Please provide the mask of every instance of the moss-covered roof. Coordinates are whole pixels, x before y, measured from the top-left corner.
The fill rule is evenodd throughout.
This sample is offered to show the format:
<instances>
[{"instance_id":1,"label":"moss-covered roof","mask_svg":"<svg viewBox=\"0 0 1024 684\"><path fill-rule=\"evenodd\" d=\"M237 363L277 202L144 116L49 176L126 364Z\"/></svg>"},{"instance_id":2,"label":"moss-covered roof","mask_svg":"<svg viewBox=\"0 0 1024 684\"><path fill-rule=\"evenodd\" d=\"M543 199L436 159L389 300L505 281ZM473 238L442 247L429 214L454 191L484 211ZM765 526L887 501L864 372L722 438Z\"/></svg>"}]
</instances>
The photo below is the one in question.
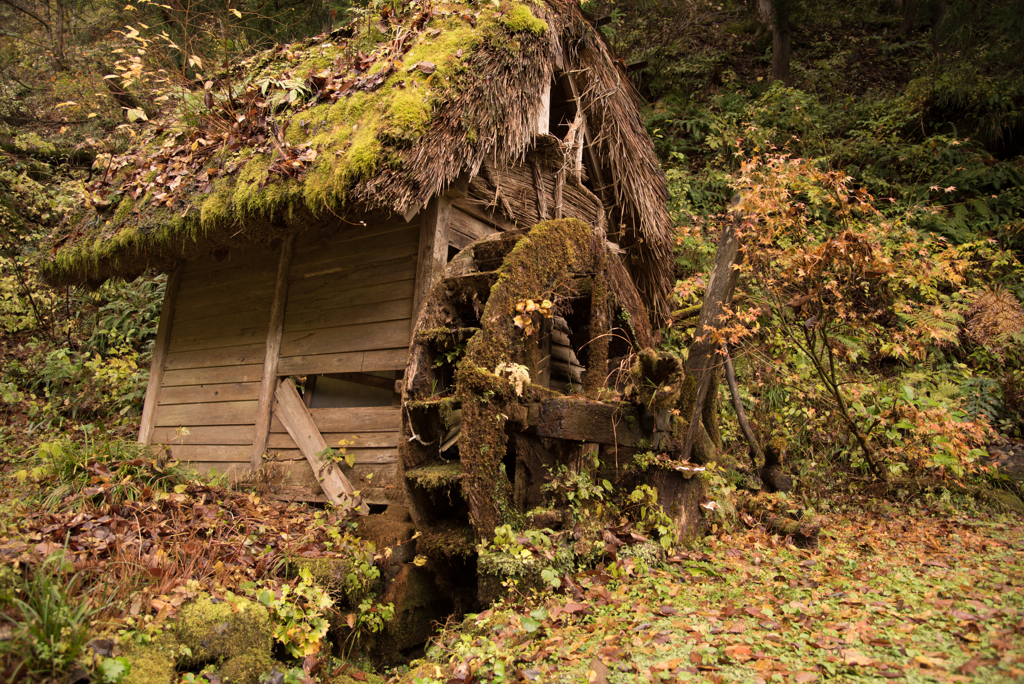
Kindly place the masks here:
<instances>
[{"instance_id":1,"label":"moss-covered roof","mask_svg":"<svg viewBox=\"0 0 1024 684\"><path fill-rule=\"evenodd\" d=\"M584 84L581 97L599 157L614 179L616 198L640 263L650 261L647 291L664 290L669 257L665 181L644 128L632 90L573 0L477 2L421 2L403 12L366 16L345 29L259 54L184 99L172 117L147 124L135 149L113 159L100 177L86 186L87 207L57 230L42 271L52 283L69 283L135 275L148 268L161 268L226 247L273 240L291 231L341 217L380 212L404 214L422 205L466 171L476 171L484 160L520 159L533 145L542 89L558 68L576 72Z\"/></svg>"}]
</instances>

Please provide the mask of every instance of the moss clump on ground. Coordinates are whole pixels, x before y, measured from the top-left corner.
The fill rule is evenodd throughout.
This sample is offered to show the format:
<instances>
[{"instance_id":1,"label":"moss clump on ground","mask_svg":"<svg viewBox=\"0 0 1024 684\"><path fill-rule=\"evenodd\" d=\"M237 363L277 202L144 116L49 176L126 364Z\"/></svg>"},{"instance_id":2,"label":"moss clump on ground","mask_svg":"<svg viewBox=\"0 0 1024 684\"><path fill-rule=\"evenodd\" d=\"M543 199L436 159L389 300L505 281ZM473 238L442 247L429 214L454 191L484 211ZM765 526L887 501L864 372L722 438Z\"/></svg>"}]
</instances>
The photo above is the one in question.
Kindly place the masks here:
<instances>
[{"instance_id":1,"label":"moss clump on ground","mask_svg":"<svg viewBox=\"0 0 1024 684\"><path fill-rule=\"evenodd\" d=\"M147 645L133 645L124 655L130 668L128 676L123 680L122 684L173 684L177 683L176 670L176 661L180 648L179 644L172 634L164 632Z\"/></svg>"},{"instance_id":2,"label":"moss clump on ground","mask_svg":"<svg viewBox=\"0 0 1024 684\"><path fill-rule=\"evenodd\" d=\"M190 649L192 655L185 655L179 664L185 667L192 667L206 663L229 660L253 652L269 653L273 642L273 626L267 609L258 603L242 597L235 597L215 603L209 595L203 595L196 601L183 608L173 626L172 634L180 644Z\"/></svg>"},{"instance_id":3,"label":"moss clump on ground","mask_svg":"<svg viewBox=\"0 0 1024 684\"><path fill-rule=\"evenodd\" d=\"M274 668L275 662L268 651L254 649L228 660L219 668L219 672L225 681L231 684L258 684L261 680L261 676L266 675Z\"/></svg>"},{"instance_id":4,"label":"moss clump on ground","mask_svg":"<svg viewBox=\"0 0 1024 684\"><path fill-rule=\"evenodd\" d=\"M297 576L302 569L308 569L315 584L328 591L331 596L347 605L356 606L364 598L378 594L384 581L379 577L366 580L364 573L358 573L364 582L360 589L354 590L349 578L354 572L353 561L348 558L317 557L317 558L293 557L288 560L288 576Z\"/></svg>"},{"instance_id":5,"label":"moss clump on ground","mask_svg":"<svg viewBox=\"0 0 1024 684\"><path fill-rule=\"evenodd\" d=\"M543 571L551 569L558 578L575 570L575 557L572 549L564 546L560 546L554 549L554 558L549 559L536 555L523 555L498 551L481 551L477 563L479 596L481 601L488 603L500 598L504 592L506 582L513 581L519 591L525 592L531 589L543 590L550 587L543 577Z\"/></svg>"}]
</instances>

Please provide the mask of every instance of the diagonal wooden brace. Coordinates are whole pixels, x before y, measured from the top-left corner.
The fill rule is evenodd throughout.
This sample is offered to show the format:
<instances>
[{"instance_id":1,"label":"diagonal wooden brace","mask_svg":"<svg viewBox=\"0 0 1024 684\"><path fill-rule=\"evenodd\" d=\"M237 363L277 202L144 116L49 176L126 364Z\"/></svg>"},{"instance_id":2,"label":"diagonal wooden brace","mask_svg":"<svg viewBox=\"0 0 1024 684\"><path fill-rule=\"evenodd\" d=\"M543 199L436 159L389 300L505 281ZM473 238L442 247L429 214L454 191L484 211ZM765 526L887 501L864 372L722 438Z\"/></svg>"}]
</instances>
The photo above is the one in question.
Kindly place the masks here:
<instances>
[{"instance_id":1,"label":"diagonal wooden brace","mask_svg":"<svg viewBox=\"0 0 1024 684\"><path fill-rule=\"evenodd\" d=\"M284 426L309 463L317 477L326 496L335 505L344 505L356 492L337 464L323 460L318 454L327 449L327 445L290 378L284 378L279 381L275 392L274 413ZM369 514L368 507L364 502L360 510L361 515Z\"/></svg>"}]
</instances>

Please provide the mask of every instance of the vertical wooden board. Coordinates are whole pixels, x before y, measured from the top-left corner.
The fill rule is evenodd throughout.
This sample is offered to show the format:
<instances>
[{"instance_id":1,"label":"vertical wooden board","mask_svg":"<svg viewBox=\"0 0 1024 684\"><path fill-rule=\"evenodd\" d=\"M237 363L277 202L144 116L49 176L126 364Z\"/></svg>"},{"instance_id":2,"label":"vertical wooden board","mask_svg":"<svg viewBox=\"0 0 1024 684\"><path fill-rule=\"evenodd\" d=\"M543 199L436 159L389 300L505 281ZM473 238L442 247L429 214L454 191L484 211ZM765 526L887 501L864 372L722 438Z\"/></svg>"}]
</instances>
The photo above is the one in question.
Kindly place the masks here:
<instances>
[{"instance_id":1,"label":"vertical wooden board","mask_svg":"<svg viewBox=\"0 0 1024 684\"><path fill-rule=\"evenodd\" d=\"M272 414L272 410L278 382L277 377L288 292L288 277L292 263L295 235L291 234L286 237L282 243L277 272L274 296L267 331L263 369L255 419L255 433L250 460L252 469L257 469L265 452Z\"/></svg>"},{"instance_id":2,"label":"vertical wooden board","mask_svg":"<svg viewBox=\"0 0 1024 684\"><path fill-rule=\"evenodd\" d=\"M421 226L419 238L419 254L417 266L416 287L413 310L413 319L417 316L430 289L441 275L447 262L449 227L453 201L451 197L442 196L431 199L421 218Z\"/></svg>"},{"instance_id":3,"label":"vertical wooden board","mask_svg":"<svg viewBox=\"0 0 1024 684\"><path fill-rule=\"evenodd\" d=\"M155 424L154 419L158 404L158 398L163 381L170 344L174 314L177 296L180 289L183 267L179 266L170 275L166 284L164 300L162 306L150 369L150 376L148 381L138 437L138 442L142 444L150 444Z\"/></svg>"}]
</instances>

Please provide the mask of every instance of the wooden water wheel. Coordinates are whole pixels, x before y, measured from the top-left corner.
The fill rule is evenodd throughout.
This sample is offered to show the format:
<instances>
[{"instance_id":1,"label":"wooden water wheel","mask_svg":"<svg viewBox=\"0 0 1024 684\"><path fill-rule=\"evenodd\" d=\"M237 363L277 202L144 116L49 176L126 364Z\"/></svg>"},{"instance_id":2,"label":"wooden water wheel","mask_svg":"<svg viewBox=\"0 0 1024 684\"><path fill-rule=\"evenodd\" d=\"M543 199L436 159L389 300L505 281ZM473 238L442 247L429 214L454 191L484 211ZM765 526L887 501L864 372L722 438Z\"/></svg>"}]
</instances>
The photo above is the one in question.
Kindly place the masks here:
<instances>
[{"instance_id":1,"label":"wooden water wheel","mask_svg":"<svg viewBox=\"0 0 1024 684\"><path fill-rule=\"evenodd\" d=\"M473 243L454 258L426 300L415 327L403 397L403 423L400 450L413 518L424 536L420 550L470 555L477 541L492 537L496 526L522 519L522 514L544 502L543 485L559 465L578 466L583 460L616 462L643 448L670 448L675 431L667 414L681 387L681 368L649 351L655 345L647 314L627 271L603 236L575 219L541 222L533 230L502 233ZM637 368L649 368L651 388L676 386L675 395L659 399L653 391L640 406L607 400Z\"/></svg>"}]
</instances>

